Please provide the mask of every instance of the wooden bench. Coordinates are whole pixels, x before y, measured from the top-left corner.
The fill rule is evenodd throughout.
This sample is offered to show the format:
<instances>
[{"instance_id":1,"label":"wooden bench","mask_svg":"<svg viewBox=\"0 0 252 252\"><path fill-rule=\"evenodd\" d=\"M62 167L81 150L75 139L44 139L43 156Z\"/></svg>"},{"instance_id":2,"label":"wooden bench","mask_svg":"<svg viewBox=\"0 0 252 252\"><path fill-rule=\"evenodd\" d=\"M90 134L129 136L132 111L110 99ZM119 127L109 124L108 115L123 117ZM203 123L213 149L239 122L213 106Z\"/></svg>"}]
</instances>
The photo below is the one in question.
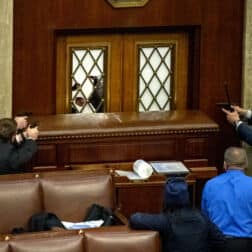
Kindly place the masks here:
<instances>
[{"instance_id":1,"label":"wooden bench","mask_svg":"<svg viewBox=\"0 0 252 252\"><path fill-rule=\"evenodd\" d=\"M144 251L153 252L160 252L160 242L158 233L154 231L141 231L131 230L126 227L102 227L98 229L91 229L78 231L46 232L16 235L2 236L0 240L0 252L46 252L108 252L112 251L129 252L140 252Z\"/></svg>"},{"instance_id":2,"label":"wooden bench","mask_svg":"<svg viewBox=\"0 0 252 252\"><path fill-rule=\"evenodd\" d=\"M0 229L0 233L10 233L14 228L23 227L25 228L30 217L36 213L43 212L50 212L56 214L61 220L73 222L79 222L83 220L92 204L95 203L111 209L117 214L115 202L115 195L112 177L108 171L101 170L96 172L88 171L62 171L38 173L31 173L0 176L0 214L1 218ZM118 216L119 220L122 217Z\"/></svg>"}]
</instances>

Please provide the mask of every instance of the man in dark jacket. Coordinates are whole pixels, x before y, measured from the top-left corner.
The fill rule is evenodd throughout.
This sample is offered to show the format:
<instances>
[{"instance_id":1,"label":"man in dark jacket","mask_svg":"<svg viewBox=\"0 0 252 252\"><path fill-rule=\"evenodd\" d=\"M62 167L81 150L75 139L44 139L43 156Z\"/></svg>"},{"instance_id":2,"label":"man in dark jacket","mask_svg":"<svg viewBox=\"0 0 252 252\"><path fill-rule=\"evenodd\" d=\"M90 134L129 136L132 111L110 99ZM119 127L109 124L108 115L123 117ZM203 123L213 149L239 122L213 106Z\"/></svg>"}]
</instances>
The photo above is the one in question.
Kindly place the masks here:
<instances>
[{"instance_id":1,"label":"man in dark jacket","mask_svg":"<svg viewBox=\"0 0 252 252\"><path fill-rule=\"evenodd\" d=\"M251 125L252 123L252 111L250 110L245 109L238 106L233 105L230 107L234 110L232 111L230 111L223 108L222 110L226 115L227 121L234 126L241 140L244 141L250 145L252 145L252 128L248 125Z\"/></svg>"},{"instance_id":2,"label":"man in dark jacket","mask_svg":"<svg viewBox=\"0 0 252 252\"><path fill-rule=\"evenodd\" d=\"M27 128L27 137L19 147L13 144L16 134L16 129L17 125L14 119L6 118L2 118L4 119L0 119L0 174L7 174L24 172L23 168L20 166L28 161L29 161L37 150L37 145L35 140L37 139L38 135L38 128Z\"/></svg>"},{"instance_id":3,"label":"man in dark jacket","mask_svg":"<svg viewBox=\"0 0 252 252\"><path fill-rule=\"evenodd\" d=\"M191 252L221 251L224 248L225 242L223 235L216 225L209 221L209 219L198 210L189 207L189 196L187 184L183 178L173 177L167 180L164 190L164 211L159 214L151 214L139 213L133 214L130 218L130 226L135 229L145 229L159 231L162 242L162 252L182 252L184 251Z\"/></svg>"}]
</instances>

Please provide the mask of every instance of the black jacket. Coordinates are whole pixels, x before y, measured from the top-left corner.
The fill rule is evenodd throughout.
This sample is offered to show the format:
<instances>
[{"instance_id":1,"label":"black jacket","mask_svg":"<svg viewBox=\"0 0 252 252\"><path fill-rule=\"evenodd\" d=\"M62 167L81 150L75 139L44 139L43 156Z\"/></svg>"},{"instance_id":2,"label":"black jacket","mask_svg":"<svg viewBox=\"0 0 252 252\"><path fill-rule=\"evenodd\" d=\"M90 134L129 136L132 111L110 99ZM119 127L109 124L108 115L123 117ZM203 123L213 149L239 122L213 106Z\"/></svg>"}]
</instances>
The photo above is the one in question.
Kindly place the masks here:
<instances>
[{"instance_id":1,"label":"black jacket","mask_svg":"<svg viewBox=\"0 0 252 252\"><path fill-rule=\"evenodd\" d=\"M29 140L26 140L19 146L18 147L11 143L0 140L0 175L4 174L8 174L17 173L23 172L21 165L29 161L37 150L37 145L35 141L33 140L27 139Z\"/></svg>"},{"instance_id":2,"label":"black jacket","mask_svg":"<svg viewBox=\"0 0 252 252\"><path fill-rule=\"evenodd\" d=\"M192 252L221 251L224 249L225 241L224 237L220 230L204 215L198 210L190 208L182 208L172 211L174 212L167 212L159 214L150 214L136 213L130 217L130 226L135 229L147 229L152 230L159 231L162 241L162 252Z\"/></svg>"}]
</instances>

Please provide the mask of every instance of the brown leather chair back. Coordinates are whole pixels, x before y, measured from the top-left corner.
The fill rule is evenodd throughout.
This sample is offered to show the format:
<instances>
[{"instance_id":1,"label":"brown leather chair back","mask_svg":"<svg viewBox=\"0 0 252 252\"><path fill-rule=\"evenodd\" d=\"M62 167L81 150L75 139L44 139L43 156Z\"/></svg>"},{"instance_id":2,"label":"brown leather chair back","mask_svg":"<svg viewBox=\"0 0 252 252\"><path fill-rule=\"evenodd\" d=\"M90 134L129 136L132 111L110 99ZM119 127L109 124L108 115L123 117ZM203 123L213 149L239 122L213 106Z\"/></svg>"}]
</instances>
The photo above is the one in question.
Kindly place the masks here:
<instances>
[{"instance_id":1,"label":"brown leather chair back","mask_svg":"<svg viewBox=\"0 0 252 252\"><path fill-rule=\"evenodd\" d=\"M83 252L83 237L75 234L76 235L72 235L52 236L48 235L47 237L43 236L42 237L38 235L32 239L22 239L11 241L10 242L11 252L21 252L19 251L28 252Z\"/></svg>"},{"instance_id":2,"label":"brown leather chair back","mask_svg":"<svg viewBox=\"0 0 252 252\"><path fill-rule=\"evenodd\" d=\"M105 207L112 208L114 207L114 199L112 179L109 174L100 175L90 174L73 173L69 173L64 176L57 176L45 177L41 180L43 195L43 203L45 211L54 213L62 220L67 221L78 222L83 220L86 215L89 208L93 203L99 204Z\"/></svg>"},{"instance_id":3,"label":"brown leather chair back","mask_svg":"<svg viewBox=\"0 0 252 252\"><path fill-rule=\"evenodd\" d=\"M113 251L128 252L160 252L160 244L158 232L141 230L143 231L132 230L124 226L120 226L104 227L96 229L88 229L81 231L44 232L5 236L0 238L0 252L74 252L109 252Z\"/></svg>"},{"instance_id":4,"label":"brown leather chair back","mask_svg":"<svg viewBox=\"0 0 252 252\"><path fill-rule=\"evenodd\" d=\"M14 228L26 228L29 218L33 215L42 211L51 212L57 215L61 220L66 221L78 222L83 220L86 215L89 208L94 202L108 208L115 208L115 200L113 183L112 178L108 171L97 172L77 171L59 171L57 172L48 172L37 174L33 173L5 175L0 176L0 214L1 218L0 227L0 233L11 233Z\"/></svg>"},{"instance_id":5,"label":"brown leather chair back","mask_svg":"<svg viewBox=\"0 0 252 252\"><path fill-rule=\"evenodd\" d=\"M128 231L119 231L101 232L98 230L93 229L84 233L85 237L85 252L109 252L113 251L128 252L136 252L149 251L156 252L160 251L159 237L157 232L151 231L136 231L132 230L127 232Z\"/></svg>"},{"instance_id":6,"label":"brown leather chair back","mask_svg":"<svg viewBox=\"0 0 252 252\"><path fill-rule=\"evenodd\" d=\"M41 194L40 185L39 181L35 179L7 180L2 179L0 182L0 214L1 218L0 227L0 233L9 233L16 227L25 227L31 215L38 212L42 211L41 200Z\"/></svg>"}]
</instances>

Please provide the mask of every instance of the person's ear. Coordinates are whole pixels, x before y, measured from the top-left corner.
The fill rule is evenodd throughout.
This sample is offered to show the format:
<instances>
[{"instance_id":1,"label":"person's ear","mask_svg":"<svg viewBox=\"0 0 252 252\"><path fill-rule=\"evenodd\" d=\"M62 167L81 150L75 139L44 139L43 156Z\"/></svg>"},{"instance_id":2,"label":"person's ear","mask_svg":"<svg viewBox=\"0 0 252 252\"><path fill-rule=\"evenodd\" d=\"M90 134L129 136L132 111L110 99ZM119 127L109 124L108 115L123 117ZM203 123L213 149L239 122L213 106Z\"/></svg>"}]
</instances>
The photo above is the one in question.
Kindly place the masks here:
<instances>
[{"instance_id":1,"label":"person's ear","mask_svg":"<svg viewBox=\"0 0 252 252\"><path fill-rule=\"evenodd\" d=\"M224 161L223 166L224 170L226 171L228 167L226 161Z\"/></svg>"}]
</instances>

